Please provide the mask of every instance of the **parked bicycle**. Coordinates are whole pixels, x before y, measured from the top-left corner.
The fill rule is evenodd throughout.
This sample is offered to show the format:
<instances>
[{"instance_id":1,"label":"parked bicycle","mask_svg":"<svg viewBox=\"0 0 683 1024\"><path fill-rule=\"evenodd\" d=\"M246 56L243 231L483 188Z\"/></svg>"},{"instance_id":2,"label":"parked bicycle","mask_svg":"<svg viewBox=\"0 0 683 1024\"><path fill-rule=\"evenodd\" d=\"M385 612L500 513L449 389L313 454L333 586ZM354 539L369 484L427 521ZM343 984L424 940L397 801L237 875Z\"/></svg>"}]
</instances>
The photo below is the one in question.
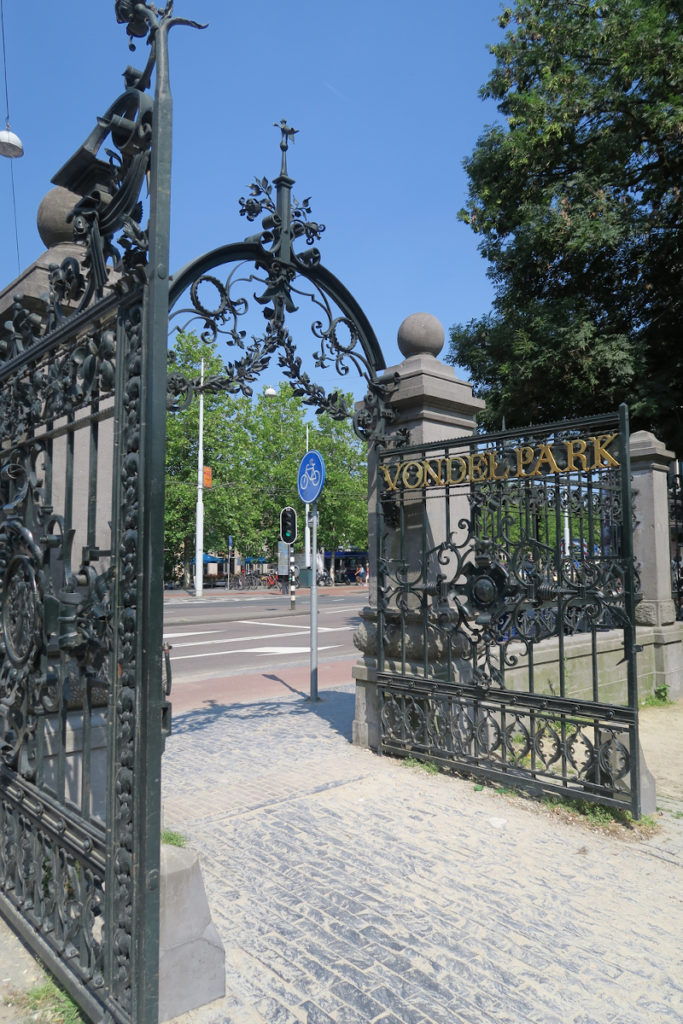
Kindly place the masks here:
<instances>
[{"instance_id":1,"label":"parked bicycle","mask_svg":"<svg viewBox=\"0 0 683 1024\"><path fill-rule=\"evenodd\" d=\"M257 573L251 572L242 574L242 589L246 589L250 590L259 588L261 584L261 578Z\"/></svg>"}]
</instances>

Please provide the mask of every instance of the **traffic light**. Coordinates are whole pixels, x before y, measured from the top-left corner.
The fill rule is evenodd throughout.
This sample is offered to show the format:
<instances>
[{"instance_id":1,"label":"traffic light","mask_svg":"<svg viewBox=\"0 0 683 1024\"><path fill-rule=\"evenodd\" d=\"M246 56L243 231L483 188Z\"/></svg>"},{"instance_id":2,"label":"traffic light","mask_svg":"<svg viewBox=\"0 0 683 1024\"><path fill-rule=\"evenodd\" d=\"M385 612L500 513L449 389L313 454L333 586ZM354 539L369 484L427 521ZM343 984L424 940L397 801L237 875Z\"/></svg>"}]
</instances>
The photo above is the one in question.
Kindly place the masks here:
<instances>
[{"instance_id":1,"label":"traffic light","mask_svg":"<svg viewBox=\"0 0 683 1024\"><path fill-rule=\"evenodd\" d=\"M289 506L281 509L280 522L280 537L283 542L288 544L292 544L296 541L297 535L297 515L295 509Z\"/></svg>"}]
</instances>

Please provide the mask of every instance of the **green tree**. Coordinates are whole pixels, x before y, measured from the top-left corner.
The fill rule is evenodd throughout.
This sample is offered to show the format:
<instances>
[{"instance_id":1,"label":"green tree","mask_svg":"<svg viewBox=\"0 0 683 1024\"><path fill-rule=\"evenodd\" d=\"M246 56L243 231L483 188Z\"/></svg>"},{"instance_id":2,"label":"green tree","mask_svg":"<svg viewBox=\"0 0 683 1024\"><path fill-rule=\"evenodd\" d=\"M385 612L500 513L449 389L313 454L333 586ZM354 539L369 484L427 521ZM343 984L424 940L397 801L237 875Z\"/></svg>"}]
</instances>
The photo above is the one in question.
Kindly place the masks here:
<instances>
[{"instance_id":1,"label":"green tree","mask_svg":"<svg viewBox=\"0 0 683 1024\"><path fill-rule=\"evenodd\" d=\"M204 465L212 467L213 487L204 489L204 550L227 553L229 536L243 556L274 560L278 547L280 510L288 504L296 508L299 516L298 550L303 549L304 509L298 498L296 482L299 463L306 450L306 408L285 382L272 397L263 392L254 398L206 393L204 401ZM337 422L323 415L310 422L310 447L318 447L326 461L327 482L320 500L320 546L367 546L367 511L366 454L364 445L355 437L349 421ZM189 581L195 546L199 423L199 402L195 397L187 407L170 411L167 420L167 460L165 520L166 576L170 577L182 563L185 582ZM179 335L175 345L175 369L188 378L198 382L202 357L206 379L222 372L222 364L213 345L203 343L193 335Z\"/></svg>"},{"instance_id":2,"label":"green tree","mask_svg":"<svg viewBox=\"0 0 683 1024\"><path fill-rule=\"evenodd\" d=\"M257 513L249 499L249 481L242 468L249 458L251 440L239 424L251 405L249 399L220 393L207 393L204 398L203 463L212 469L213 487L203 489L205 551L227 552L229 535L237 533L238 524L247 544L257 542ZM171 577L180 561L183 566L185 582L189 581L191 563L195 553L199 428L199 402L195 397L186 408L170 411L167 420L166 489L165 516L165 574ZM192 335L178 335L174 348L176 369L191 380L198 381L203 357L205 378L221 373L222 364L212 345L205 344Z\"/></svg>"},{"instance_id":3,"label":"green tree","mask_svg":"<svg viewBox=\"0 0 683 1024\"><path fill-rule=\"evenodd\" d=\"M318 534L318 546L322 549L330 549L334 553L337 548L367 550L368 540L367 463L366 446L355 435L348 420L336 421L325 415L318 417L316 431L311 436L311 446L319 450L325 462L326 480L318 502L319 521ZM348 395L348 406L353 407L352 396Z\"/></svg>"},{"instance_id":4,"label":"green tree","mask_svg":"<svg viewBox=\"0 0 683 1024\"><path fill-rule=\"evenodd\" d=\"M497 62L481 96L495 99L507 123L488 127L464 164L469 178L469 201L460 215L481 238L480 251L490 264L489 274L496 288L492 312L451 330L450 360L468 369L477 393L487 401L485 424L498 427L504 415L508 426L603 411L628 401L634 425L653 429L666 443L683 452L683 347L680 342L683 313L683 209L681 199L683 168L683 30L681 0L519 0L499 18L507 36L491 48Z\"/></svg>"}]
</instances>

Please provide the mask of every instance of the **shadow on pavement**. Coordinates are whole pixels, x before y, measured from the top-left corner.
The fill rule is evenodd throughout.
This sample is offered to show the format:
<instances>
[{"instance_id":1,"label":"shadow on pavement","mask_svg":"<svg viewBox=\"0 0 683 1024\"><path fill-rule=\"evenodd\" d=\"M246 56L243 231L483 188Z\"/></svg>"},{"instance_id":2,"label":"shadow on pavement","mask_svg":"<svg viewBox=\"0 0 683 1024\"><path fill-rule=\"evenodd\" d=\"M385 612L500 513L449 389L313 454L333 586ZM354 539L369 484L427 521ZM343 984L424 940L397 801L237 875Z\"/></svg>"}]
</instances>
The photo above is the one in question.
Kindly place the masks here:
<instances>
[{"instance_id":1,"label":"shadow on pavement","mask_svg":"<svg viewBox=\"0 0 683 1024\"><path fill-rule=\"evenodd\" d=\"M220 719L227 716L244 721L271 718L280 720L313 714L325 721L342 737L351 743L355 703L355 687L348 690L336 690L326 689L321 692L321 700L311 701L307 694L292 687L279 677L273 675L265 677L280 682L301 699L296 701L289 697L285 697L247 702L224 703L213 700L206 701L202 707L173 716L173 735L183 735L198 732L214 724Z\"/></svg>"}]
</instances>

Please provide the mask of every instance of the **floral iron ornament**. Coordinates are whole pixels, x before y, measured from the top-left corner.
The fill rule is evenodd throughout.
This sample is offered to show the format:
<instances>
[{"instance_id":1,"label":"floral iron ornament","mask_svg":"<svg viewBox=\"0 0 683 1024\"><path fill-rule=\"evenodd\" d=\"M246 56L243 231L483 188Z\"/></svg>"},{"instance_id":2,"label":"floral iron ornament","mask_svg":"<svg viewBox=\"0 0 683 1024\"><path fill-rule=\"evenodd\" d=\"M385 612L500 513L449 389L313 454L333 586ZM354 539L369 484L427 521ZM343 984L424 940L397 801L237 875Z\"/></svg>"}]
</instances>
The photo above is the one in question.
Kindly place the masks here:
<instances>
[{"instance_id":1,"label":"floral iron ornament","mask_svg":"<svg viewBox=\"0 0 683 1024\"><path fill-rule=\"evenodd\" d=\"M202 337L213 342L221 338L244 353L238 360L226 362L222 373L199 382L189 381L169 368L169 395L188 400L194 391L252 394L252 384L277 353L278 364L296 395L306 403L338 420L353 416L354 428L362 439L375 442L383 439L394 414L388 403L395 382L378 381L378 373L386 368L379 344L361 308L340 282L322 266L318 243L326 226L311 219L310 197L298 202L292 195L293 180L287 172L287 153L297 131L283 120L274 126L280 129L281 171L272 183L266 178L254 179L249 196L240 199L240 214L251 222L261 219L261 230L241 243L221 247L193 262L171 280L171 328L182 332L199 323ZM368 389L363 408L353 413L340 390L328 393L304 372L285 318L299 310L305 302L311 302L315 310L310 330L319 343L313 357L318 369L333 367L341 378L353 368L365 381ZM261 310L267 326L261 335L248 341L243 319L250 310L252 300ZM220 265L229 269L221 278L211 272ZM303 240L308 247L299 252L296 244ZM175 308L184 292L188 297Z\"/></svg>"}]
</instances>

